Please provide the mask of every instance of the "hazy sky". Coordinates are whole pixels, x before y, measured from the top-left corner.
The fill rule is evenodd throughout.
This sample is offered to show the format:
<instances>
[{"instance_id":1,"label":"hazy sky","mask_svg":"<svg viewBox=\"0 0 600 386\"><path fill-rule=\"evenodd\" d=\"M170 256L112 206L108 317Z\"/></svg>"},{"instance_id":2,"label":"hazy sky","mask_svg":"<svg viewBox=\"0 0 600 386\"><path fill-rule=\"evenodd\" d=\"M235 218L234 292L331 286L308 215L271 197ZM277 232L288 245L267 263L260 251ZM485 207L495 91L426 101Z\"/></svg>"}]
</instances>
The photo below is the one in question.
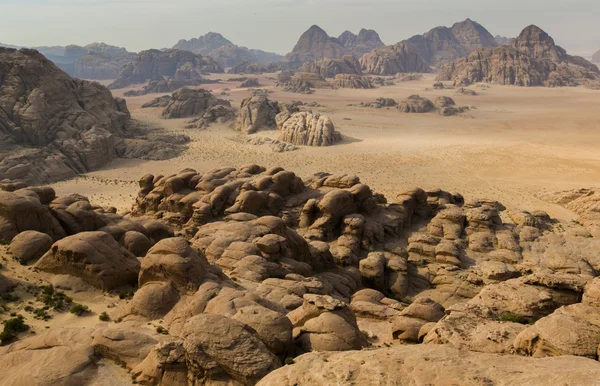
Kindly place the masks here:
<instances>
[{"instance_id":1,"label":"hazy sky","mask_svg":"<svg viewBox=\"0 0 600 386\"><path fill-rule=\"evenodd\" d=\"M285 54L291 50L300 34L313 24L319 25L332 36L337 36L346 29L357 33L361 27L376 29L386 44L392 44L418 33L422 33L438 25L449 25L468 17L482 24L494 35L515 36L527 25L536 24L548 32L559 44L576 53L583 53L600 48L600 0L341 0L0 0L0 43L28 46L86 44L96 40L138 51L145 49L171 47L180 39L200 36L210 31L219 32L236 44Z\"/></svg>"}]
</instances>

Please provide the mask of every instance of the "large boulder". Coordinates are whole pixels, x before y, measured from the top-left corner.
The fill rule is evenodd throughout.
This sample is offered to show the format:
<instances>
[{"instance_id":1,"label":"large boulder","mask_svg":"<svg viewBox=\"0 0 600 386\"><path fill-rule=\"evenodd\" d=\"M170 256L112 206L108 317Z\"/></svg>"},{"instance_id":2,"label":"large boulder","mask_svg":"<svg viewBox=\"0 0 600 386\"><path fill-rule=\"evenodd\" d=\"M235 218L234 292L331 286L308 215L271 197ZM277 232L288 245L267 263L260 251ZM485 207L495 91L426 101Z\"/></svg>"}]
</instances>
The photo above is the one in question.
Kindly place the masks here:
<instances>
[{"instance_id":1,"label":"large boulder","mask_svg":"<svg viewBox=\"0 0 600 386\"><path fill-rule=\"evenodd\" d=\"M287 314L294 328L294 340L306 351L333 351L356 350L366 346L367 342L364 335L359 329L354 315L350 307L345 303L329 296L306 294L302 306Z\"/></svg>"},{"instance_id":2,"label":"large boulder","mask_svg":"<svg viewBox=\"0 0 600 386\"><path fill-rule=\"evenodd\" d=\"M280 140L297 145L312 146L329 146L334 144L342 139L341 134L335 130L333 123L328 117L320 115L320 113L298 112L291 115L282 126Z\"/></svg>"},{"instance_id":3,"label":"large boulder","mask_svg":"<svg viewBox=\"0 0 600 386\"><path fill-rule=\"evenodd\" d=\"M276 123L275 118L281 111L278 103L271 101L264 95L254 95L254 96L247 98L242 101L235 125L236 130L246 134L251 134L263 129L272 129L276 127Z\"/></svg>"},{"instance_id":4,"label":"large boulder","mask_svg":"<svg viewBox=\"0 0 600 386\"><path fill-rule=\"evenodd\" d=\"M407 113L426 113L434 109L434 105L429 99L421 97L418 95L412 95L405 100L399 103L398 107L397 107L399 111Z\"/></svg>"},{"instance_id":5,"label":"large boulder","mask_svg":"<svg viewBox=\"0 0 600 386\"><path fill-rule=\"evenodd\" d=\"M192 117L202 115L210 108L219 105L229 107L231 106L229 102L214 97L210 91L202 89L194 89L182 88L173 93L169 102L163 111L162 116L167 119Z\"/></svg>"},{"instance_id":6,"label":"large boulder","mask_svg":"<svg viewBox=\"0 0 600 386\"><path fill-rule=\"evenodd\" d=\"M186 356L188 371L188 378L196 382L208 380L231 382L238 382L243 385L253 385L270 372L281 366L281 362L264 344L254 330L244 324L224 316L209 314L200 314L188 320L185 324L181 335Z\"/></svg>"},{"instance_id":7,"label":"large boulder","mask_svg":"<svg viewBox=\"0 0 600 386\"><path fill-rule=\"evenodd\" d=\"M49 250L53 243L52 238L47 234L36 231L26 231L19 234L12 240L8 251L18 260L24 263L26 263L32 260L40 258Z\"/></svg>"},{"instance_id":8,"label":"large boulder","mask_svg":"<svg viewBox=\"0 0 600 386\"><path fill-rule=\"evenodd\" d=\"M57 274L66 274L78 277L97 288L108 290L124 285L136 283L140 265L138 259L120 245L108 233L96 231L97 232L83 232L63 239L55 243L50 250L35 263L35 268L41 271Z\"/></svg>"}]
</instances>

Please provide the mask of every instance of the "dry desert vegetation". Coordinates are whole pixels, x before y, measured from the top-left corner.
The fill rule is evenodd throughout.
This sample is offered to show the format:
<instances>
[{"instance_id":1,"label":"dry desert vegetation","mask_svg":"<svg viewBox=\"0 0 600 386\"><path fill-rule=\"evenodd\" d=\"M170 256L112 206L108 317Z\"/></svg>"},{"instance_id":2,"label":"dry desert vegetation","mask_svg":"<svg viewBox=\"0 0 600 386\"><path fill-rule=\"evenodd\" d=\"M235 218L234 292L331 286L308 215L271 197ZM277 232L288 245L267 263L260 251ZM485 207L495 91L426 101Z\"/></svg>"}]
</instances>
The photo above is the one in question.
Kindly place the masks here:
<instances>
[{"instance_id":1,"label":"dry desert vegetation","mask_svg":"<svg viewBox=\"0 0 600 386\"><path fill-rule=\"evenodd\" d=\"M218 33L178 42L172 49L132 52L103 44L66 47L54 65L55 51L0 48L0 365L5 385L160 385L165 386L380 385L600 385L600 190L596 187L600 177L600 69L583 58L570 55L539 27L529 26L515 39L496 37L470 19L386 46L373 29L331 37L317 25L308 29L287 56L236 46Z\"/></svg>"}]
</instances>

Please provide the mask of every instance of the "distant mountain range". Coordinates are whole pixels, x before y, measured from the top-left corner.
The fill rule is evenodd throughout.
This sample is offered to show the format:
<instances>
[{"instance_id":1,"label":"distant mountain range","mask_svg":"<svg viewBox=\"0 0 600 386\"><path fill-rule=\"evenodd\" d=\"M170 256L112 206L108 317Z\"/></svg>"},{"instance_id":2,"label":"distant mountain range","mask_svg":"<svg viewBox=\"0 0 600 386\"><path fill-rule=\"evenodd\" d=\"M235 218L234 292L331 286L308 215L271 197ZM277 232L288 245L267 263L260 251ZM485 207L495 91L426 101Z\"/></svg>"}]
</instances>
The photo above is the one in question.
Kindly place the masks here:
<instances>
[{"instance_id":1,"label":"distant mountain range","mask_svg":"<svg viewBox=\"0 0 600 386\"><path fill-rule=\"evenodd\" d=\"M217 63L223 67L234 67L244 62L248 62L262 64L281 61L284 57L278 54L255 49L251 49L236 45L219 33L209 32L208 34L188 40L182 39L171 48L176 49L190 51L195 53L212 57Z\"/></svg>"}]
</instances>

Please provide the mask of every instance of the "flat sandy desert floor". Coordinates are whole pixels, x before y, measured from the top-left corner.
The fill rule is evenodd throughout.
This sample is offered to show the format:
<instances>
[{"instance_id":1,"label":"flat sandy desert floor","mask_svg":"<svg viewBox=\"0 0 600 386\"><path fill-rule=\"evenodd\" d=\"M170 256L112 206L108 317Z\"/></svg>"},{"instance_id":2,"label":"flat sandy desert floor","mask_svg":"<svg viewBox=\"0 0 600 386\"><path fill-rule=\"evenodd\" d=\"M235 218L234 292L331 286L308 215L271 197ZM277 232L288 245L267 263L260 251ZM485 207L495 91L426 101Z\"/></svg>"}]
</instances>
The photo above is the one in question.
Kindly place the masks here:
<instances>
[{"instance_id":1,"label":"flat sandy desert floor","mask_svg":"<svg viewBox=\"0 0 600 386\"><path fill-rule=\"evenodd\" d=\"M318 102L323 107L313 108L330 117L345 138L343 142L331 147L315 148L305 147L293 152L275 153L267 146L251 145L229 125L215 125L206 130L184 129L187 120L163 120L160 108L142 109L140 105L160 95L126 98L133 118L175 133L186 134L192 138L188 151L176 158L165 161L118 160L101 170L53 185L59 195L75 192L86 195L96 204L116 206L120 210L130 209L138 190L137 181L145 173L170 174L189 167L201 172L220 167L234 167L251 163L267 166L280 166L306 177L320 171L358 175L362 181L392 200L400 193L413 187L438 188L463 194L465 199L486 198L497 200L507 206L528 210L545 210L552 216L566 220L574 218L572 213L536 198L538 193L597 186L600 179L600 92L582 88L525 88L491 85L487 89L474 84L478 96L463 96L452 90L432 90L435 75L426 75L421 81L399 82L395 85L366 90L343 89L335 90L318 89L312 96L284 92L275 86L274 73L258 76L263 88L271 90L270 99L280 101L297 100ZM404 114L393 108L385 109L363 108L358 103L372 101L381 96L400 101L413 93L432 99L438 96L450 96L460 105L472 106L471 110L459 116L443 117L436 113L420 114ZM240 75L212 75L225 81L218 84L203 85L218 96L224 87L231 89L228 97L236 108L252 91L237 88L241 82L230 82L225 80ZM276 137L277 131L265 131L256 135ZM122 96L127 89L113 91L114 96Z\"/></svg>"}]
</instances>

